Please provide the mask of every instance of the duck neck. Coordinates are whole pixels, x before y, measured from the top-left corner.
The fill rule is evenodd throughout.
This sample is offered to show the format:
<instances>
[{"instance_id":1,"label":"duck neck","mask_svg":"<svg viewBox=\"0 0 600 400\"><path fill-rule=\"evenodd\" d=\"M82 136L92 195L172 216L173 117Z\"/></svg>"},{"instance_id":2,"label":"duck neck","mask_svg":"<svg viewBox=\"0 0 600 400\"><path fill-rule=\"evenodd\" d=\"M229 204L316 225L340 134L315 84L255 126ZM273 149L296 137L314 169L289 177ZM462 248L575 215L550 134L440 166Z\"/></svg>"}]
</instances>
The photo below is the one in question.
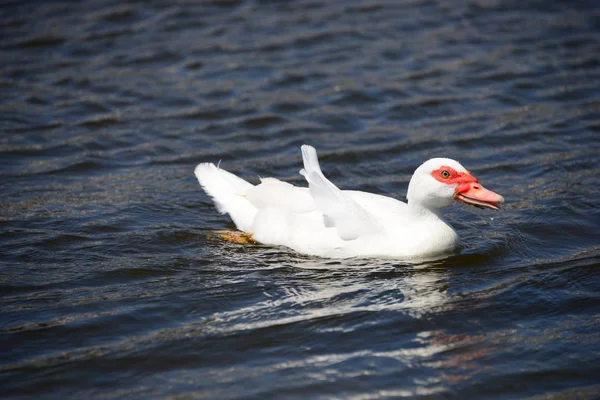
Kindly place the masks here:
<instances>
[{"instance_id":1,"label":"duck neck","mask_svg":"<svg viewBox=\"0 0 600 400\"><path fill-rule=\"evenodd\" d=\"M420 217L440 219L445 222L445 220L443 217L442 210L438 208L433 209L422 204L420 202L408 200L407 204L411 212L415 215Z\"/></svg>"}]
</instances>

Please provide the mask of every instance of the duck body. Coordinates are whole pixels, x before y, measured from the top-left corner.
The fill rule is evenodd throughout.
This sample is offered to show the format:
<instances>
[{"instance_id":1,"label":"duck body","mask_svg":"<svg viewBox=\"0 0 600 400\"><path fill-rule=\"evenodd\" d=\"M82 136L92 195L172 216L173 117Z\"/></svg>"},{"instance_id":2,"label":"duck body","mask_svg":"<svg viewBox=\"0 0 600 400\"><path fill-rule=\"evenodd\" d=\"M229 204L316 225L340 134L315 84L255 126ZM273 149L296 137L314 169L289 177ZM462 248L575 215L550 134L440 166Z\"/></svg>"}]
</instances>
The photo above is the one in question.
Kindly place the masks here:
<instances>
[{"instance_id":1,"label":"duck body","mask_svg":"<svg viewBox=\"0 0 600 400\"><path fill-rule=\"evenodd\" d=\"M409 185L408 203L384 196L360 191L340 190L324 176L320 169L315 149L305 144L302 148L304 167L300 172L307 180L309 188L297 187L273 178L262 179L260 184L254 185L210 163L199 164L195 170L195 174L205 191L211 196L220 212L229 214L238 229L252 235L253 239L263 244L286 246L300 253L330 258L369 257L390 258L406 260L431 258L454 251L459 243L458 235L442 216L441 209L451 203L456 197L456 190L462 183L437 182L432 173L442 168L455 174L466 173L471 177L458 162L447 159L432 159L418 168ZM503 202L503 198L477 184L488 197L484 200L475 200L480 207L498 208L497 204ZM445 186L452 186L449 191Z\"/></svg>"},{"instance_id":2,"label":"duck body","mask_svg":"<svg viewBox=\"0 0 600 400\"><path fill-rule=\"evenodd\" d=\"M356 191L341 191L343 195L354 202L369 214L371 219L369 226L359 230L357 237L343 238L335 227L325 221L323 214L315 205L308 188L292 187L297 200L303 201L301 210L282 207L287 196L278 199L271 193L271 185L289 185L280 181L272 181L255 186L254 195L265 195L271 199L284 201L258 210L249 233L260 243L289 247L301 253L330 258L365 257L388 257L405 259L433 255L450 251L458 245L458 236L454 230L443 218L426 210L420 210L419 218L415 221L407 204L392 198L371 193ZM371 231L372 226L377 227Z\"/></svg>"}]
</instances>

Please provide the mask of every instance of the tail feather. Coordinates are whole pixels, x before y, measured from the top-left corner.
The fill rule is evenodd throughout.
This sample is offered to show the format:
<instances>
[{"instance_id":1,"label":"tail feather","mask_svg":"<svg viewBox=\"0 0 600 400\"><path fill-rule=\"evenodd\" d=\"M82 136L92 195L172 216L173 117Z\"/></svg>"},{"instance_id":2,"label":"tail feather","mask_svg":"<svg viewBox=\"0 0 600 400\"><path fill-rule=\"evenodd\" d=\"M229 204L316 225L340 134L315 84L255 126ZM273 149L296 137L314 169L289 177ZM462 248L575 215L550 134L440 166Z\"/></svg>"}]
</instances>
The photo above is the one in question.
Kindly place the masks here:
<instances>
[{"instance_id":1,"label":"tail feather","mask_svg":"<svg viewBox=\"0 0 600 400\"><path fill-rule=\"evenodd\" d=\"M196 167L194 172L200 184L205 191L213 200L218 211L224 214L229 214L238 229L249 233L256 214L257 210L245 197L245 192L255 186L231 173L219 168L212 163L201 163Z\"/></svg>"}]
</instances>

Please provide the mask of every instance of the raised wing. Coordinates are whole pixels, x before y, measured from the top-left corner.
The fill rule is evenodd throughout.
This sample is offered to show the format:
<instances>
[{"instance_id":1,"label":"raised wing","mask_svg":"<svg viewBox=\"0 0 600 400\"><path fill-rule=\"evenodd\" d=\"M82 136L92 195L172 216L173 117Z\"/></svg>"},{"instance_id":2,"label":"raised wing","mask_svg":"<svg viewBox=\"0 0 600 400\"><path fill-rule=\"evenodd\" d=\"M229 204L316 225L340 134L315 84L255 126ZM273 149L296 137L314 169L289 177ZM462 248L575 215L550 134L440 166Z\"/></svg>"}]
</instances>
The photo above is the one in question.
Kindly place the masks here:
<instances>
[{"instance_id":1,"label":"raised wing","mask_svg":"<svg viewBox=\"0 0 600 400\"><path fill-rule=\"evenodd\" d=\"M381 230L376 218L357 203L350 197L339 189L324 176L320 168L316 151L312 146L304 145L301 147L303 158L304 168L300 172L306 179L309 185L309 189L315 205L318 210L323 214L325 227L335 227L341 239L346 240L353 240L361 236L370 234Z\"/></svg>"}]
</instances>

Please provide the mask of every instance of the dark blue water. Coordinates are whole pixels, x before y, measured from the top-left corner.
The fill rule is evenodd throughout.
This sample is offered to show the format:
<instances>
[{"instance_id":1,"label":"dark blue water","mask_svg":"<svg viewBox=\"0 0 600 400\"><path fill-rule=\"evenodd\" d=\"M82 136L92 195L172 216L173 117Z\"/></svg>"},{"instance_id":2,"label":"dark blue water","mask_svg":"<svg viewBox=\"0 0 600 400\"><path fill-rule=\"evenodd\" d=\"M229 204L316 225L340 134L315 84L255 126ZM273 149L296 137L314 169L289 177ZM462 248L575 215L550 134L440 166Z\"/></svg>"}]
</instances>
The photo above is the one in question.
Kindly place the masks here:
<instances>
[{"instance_id":1,"label":"dark blue water","mask_svg":"<svg viewBox=\"0 0 600 400\"><path fill-rule=\"evenodd\" d=\"M1 33L0 114L0 392L4 398L195 398L218 399L244 398L593 399L600 394L600 13L598 2L476 0L472 1L91 1L5 2L0 9ZM438 262L414 266L387 260L326 260L300 255L286 249L228 243L214 232L234 227L201 190L193 174L196 163L211 161L253 182L268 175L302 185L300 145L307 142L318 148L324 172L339 187L375 192L403 199L412 171L425 160L437 155L457 159L508 202L500 213L456 205L446 215L463 240L461 253Z\"/></svg>"}]
</instances>

